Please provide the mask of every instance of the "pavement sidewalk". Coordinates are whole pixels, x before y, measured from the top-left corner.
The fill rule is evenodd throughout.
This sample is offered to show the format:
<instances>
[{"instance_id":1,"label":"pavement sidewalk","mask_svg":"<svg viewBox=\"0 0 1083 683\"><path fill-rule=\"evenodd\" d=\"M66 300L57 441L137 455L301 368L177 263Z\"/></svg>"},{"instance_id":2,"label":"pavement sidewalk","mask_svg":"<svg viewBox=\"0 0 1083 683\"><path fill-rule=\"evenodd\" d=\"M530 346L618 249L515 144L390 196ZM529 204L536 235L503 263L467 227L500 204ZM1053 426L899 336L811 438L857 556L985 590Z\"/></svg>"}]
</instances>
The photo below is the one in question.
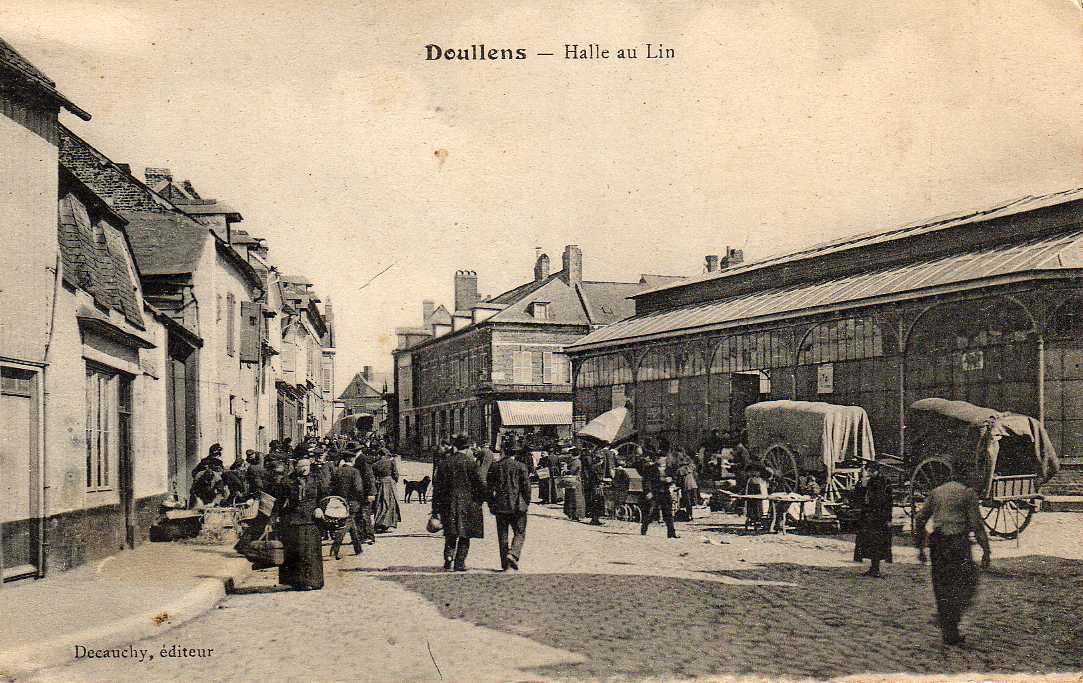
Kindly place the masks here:
<instances>
[{"instance_id":1,"label":"pavement sidewalk","mask_svg":"<svg viewBox=\"0 0 1083 683\"><path fill-rule=\"evenodd\" d=\"M77 646L90 650L120 648L175 627L211 609L224 596L228 587L251 571L251 565L228 547L173 543L147 543L131 551L123 551L98 562L32 582L5 585L0 591L4 619L0 619L0 679L19 678L39 669L65 664L77 658Z\"/></svg>"}]
</instances>

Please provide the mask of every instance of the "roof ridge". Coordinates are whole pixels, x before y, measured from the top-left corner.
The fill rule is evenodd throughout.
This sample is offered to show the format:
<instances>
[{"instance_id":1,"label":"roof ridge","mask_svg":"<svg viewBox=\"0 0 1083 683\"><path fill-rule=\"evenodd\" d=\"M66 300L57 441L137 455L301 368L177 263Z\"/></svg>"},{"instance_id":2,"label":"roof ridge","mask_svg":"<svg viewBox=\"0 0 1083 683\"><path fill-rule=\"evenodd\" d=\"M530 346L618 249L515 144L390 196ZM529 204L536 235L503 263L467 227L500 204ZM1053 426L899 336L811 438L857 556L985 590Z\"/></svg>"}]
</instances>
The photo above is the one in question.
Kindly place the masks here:
<instances>
[{"instance_id":1,"label":"roof ridge","mask_svg":"<svg viewBox=\"0 0 1083 683\"><path fill-rule=\"evenodd\" d=\"M562 270L556 272L541 280L534 280L514 287L496 296L491 298L490 302L500 303L504 303L509 306L521 300L543 286L560 277L564 271ZM522 293L518 294L512 301L506 302L497 302L496 300L512 293L522 289Z\"/></svg>"},{"instance_id":2,"label":"roof ridge","mask_svg":"<svg viewBox=\"0 0 1083 683\"><path fill-rule=\"evenodd\" d=\"M992 206L977 210L964 210L911 221L888 229L867 231L836 239L817 243L792 251L749 262L720 271L685 278L683 282L668 284L643 290L637 294L646 294L723 278L756 270L784 261L798 261L827 252L845 251L864 241L908 233L933 230L950 223L966 222L1013 207L1068 194L1083 192L1083 187L1076 187L1038 195L1023 195L1010 200L1000 201Z\"/></svg>"}]
</instances>

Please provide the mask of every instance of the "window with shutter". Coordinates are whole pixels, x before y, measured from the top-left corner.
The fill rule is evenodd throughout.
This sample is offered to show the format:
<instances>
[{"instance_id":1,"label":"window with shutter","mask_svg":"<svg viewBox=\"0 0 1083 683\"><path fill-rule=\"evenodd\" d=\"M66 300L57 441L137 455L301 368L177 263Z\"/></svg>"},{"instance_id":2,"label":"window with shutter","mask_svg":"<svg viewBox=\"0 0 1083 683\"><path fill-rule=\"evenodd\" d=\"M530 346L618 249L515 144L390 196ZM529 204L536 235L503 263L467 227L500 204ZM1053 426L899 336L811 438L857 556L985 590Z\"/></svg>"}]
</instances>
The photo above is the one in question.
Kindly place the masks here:
<instances>
[{"instance_id":1,"label":"window with shutter","mask_svg":"<svg viewBox=\"0 0 1083 683\"><path fill-rule=\"evenodd\" d=\"M227 353L230 357L235 355L235 331L235 301L233 293L227 293L226 298L226 339Z\"/></svg>"},{"instance_id":2,"label":"window with shutter","mask_svg":"<svg viewBox=\"0 0 1083 683\"><path fill-rule=\"evenodd\" d=\"M530 351L515 351L513 359L513 383L518 384L530 384L532 371L531 365L532 355Z\"/></svg>"},{"instance_id":3,"label":"window with shutter","mask_svg":"<svg viewBox=\"0 0 1083 683\"><path fill-rule=\"evenodd\" d=\"M255 302L241 301L241 339L240 350L242 362L255 363L259 361L260 356L261 334L262 329L261 320L261 305Z\"/></svg>"},{"instance_id":4,"label":"window with shutter","mask_svg":"<svg viewBox=\"0 0 1083 683\"><path fill-rule=\"evenodd\" d=\"M554 354L551 352L543 352L542 364L543 378L543 384L553 384L559 382L559 376L556 371L557 369L554 364Z\"/></svg>"},{"instance_id":5,"label":"window with shutter","mask_svg":"<svg viewBox=\"0 0 1083 683\"><path fill-rule=\"evenodd\" d=\"M284 340L282 346L282 368L283 372L290 373L294 372L296 368L296 358L297 348L293 341L289 340Z\"/></svg>"},{"instance_id":6,"label":"window with shutter","mask_svg":"<svg viewBox=\"0 0 1083 683\"><path fill-rule=\"evenodd\" d=\"M325 366L322 370L322 392L329 395L332 391L332 375L330 367Z\"/></svg>"}]
</instances>

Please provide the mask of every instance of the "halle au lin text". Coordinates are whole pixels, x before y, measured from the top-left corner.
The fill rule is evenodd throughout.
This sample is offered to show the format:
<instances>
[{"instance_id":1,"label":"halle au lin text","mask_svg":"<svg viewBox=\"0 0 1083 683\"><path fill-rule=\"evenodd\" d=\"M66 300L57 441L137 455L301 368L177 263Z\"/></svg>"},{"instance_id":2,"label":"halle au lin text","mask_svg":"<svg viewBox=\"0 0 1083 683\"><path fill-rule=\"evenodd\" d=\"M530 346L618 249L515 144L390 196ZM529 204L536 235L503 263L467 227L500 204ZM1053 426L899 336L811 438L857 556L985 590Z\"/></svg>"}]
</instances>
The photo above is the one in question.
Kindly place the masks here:
<instances>
[{"instance_id":1,"label":"halle au lin text","mask_svg":"<svg viewBox=\"0 0 1083 683\"><path fill-rule=\"evenodd\" d=\"M481 61L526 60L528 56L547 57L562 57L567 60L642 59L672 59L676 57L676 50L661 43L644 43L640 45L618 48L603 47L598 43L565 43L562 52L531 52L524 48L493 47L483 43L470 45L466 47L447 47L432 43L424 46L425 61Z\"/></svg>"}]
</instances>

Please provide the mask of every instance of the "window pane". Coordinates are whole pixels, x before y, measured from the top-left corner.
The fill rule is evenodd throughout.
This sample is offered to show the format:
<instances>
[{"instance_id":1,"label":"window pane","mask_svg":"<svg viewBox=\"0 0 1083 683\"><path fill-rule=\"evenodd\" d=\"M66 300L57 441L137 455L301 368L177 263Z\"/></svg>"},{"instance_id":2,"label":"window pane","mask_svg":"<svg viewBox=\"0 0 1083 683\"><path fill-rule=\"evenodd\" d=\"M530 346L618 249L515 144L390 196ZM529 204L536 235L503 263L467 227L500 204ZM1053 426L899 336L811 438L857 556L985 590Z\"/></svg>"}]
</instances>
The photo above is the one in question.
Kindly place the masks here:
<instances>
[{"instance_id":1,"label":"window pane","mask_svg":"<svg viewBox=\"0 0 1083 683\"><path fill-rule=\"evenodd\" d=\"M87 488L93 487L93 473L95 433L94 426L96 391L94 387L96 378L94 374L88 372L85 379L85 406L86 410L85 431L86 465L86 472L85 483Z\"/></svg>"}]
</instances>

